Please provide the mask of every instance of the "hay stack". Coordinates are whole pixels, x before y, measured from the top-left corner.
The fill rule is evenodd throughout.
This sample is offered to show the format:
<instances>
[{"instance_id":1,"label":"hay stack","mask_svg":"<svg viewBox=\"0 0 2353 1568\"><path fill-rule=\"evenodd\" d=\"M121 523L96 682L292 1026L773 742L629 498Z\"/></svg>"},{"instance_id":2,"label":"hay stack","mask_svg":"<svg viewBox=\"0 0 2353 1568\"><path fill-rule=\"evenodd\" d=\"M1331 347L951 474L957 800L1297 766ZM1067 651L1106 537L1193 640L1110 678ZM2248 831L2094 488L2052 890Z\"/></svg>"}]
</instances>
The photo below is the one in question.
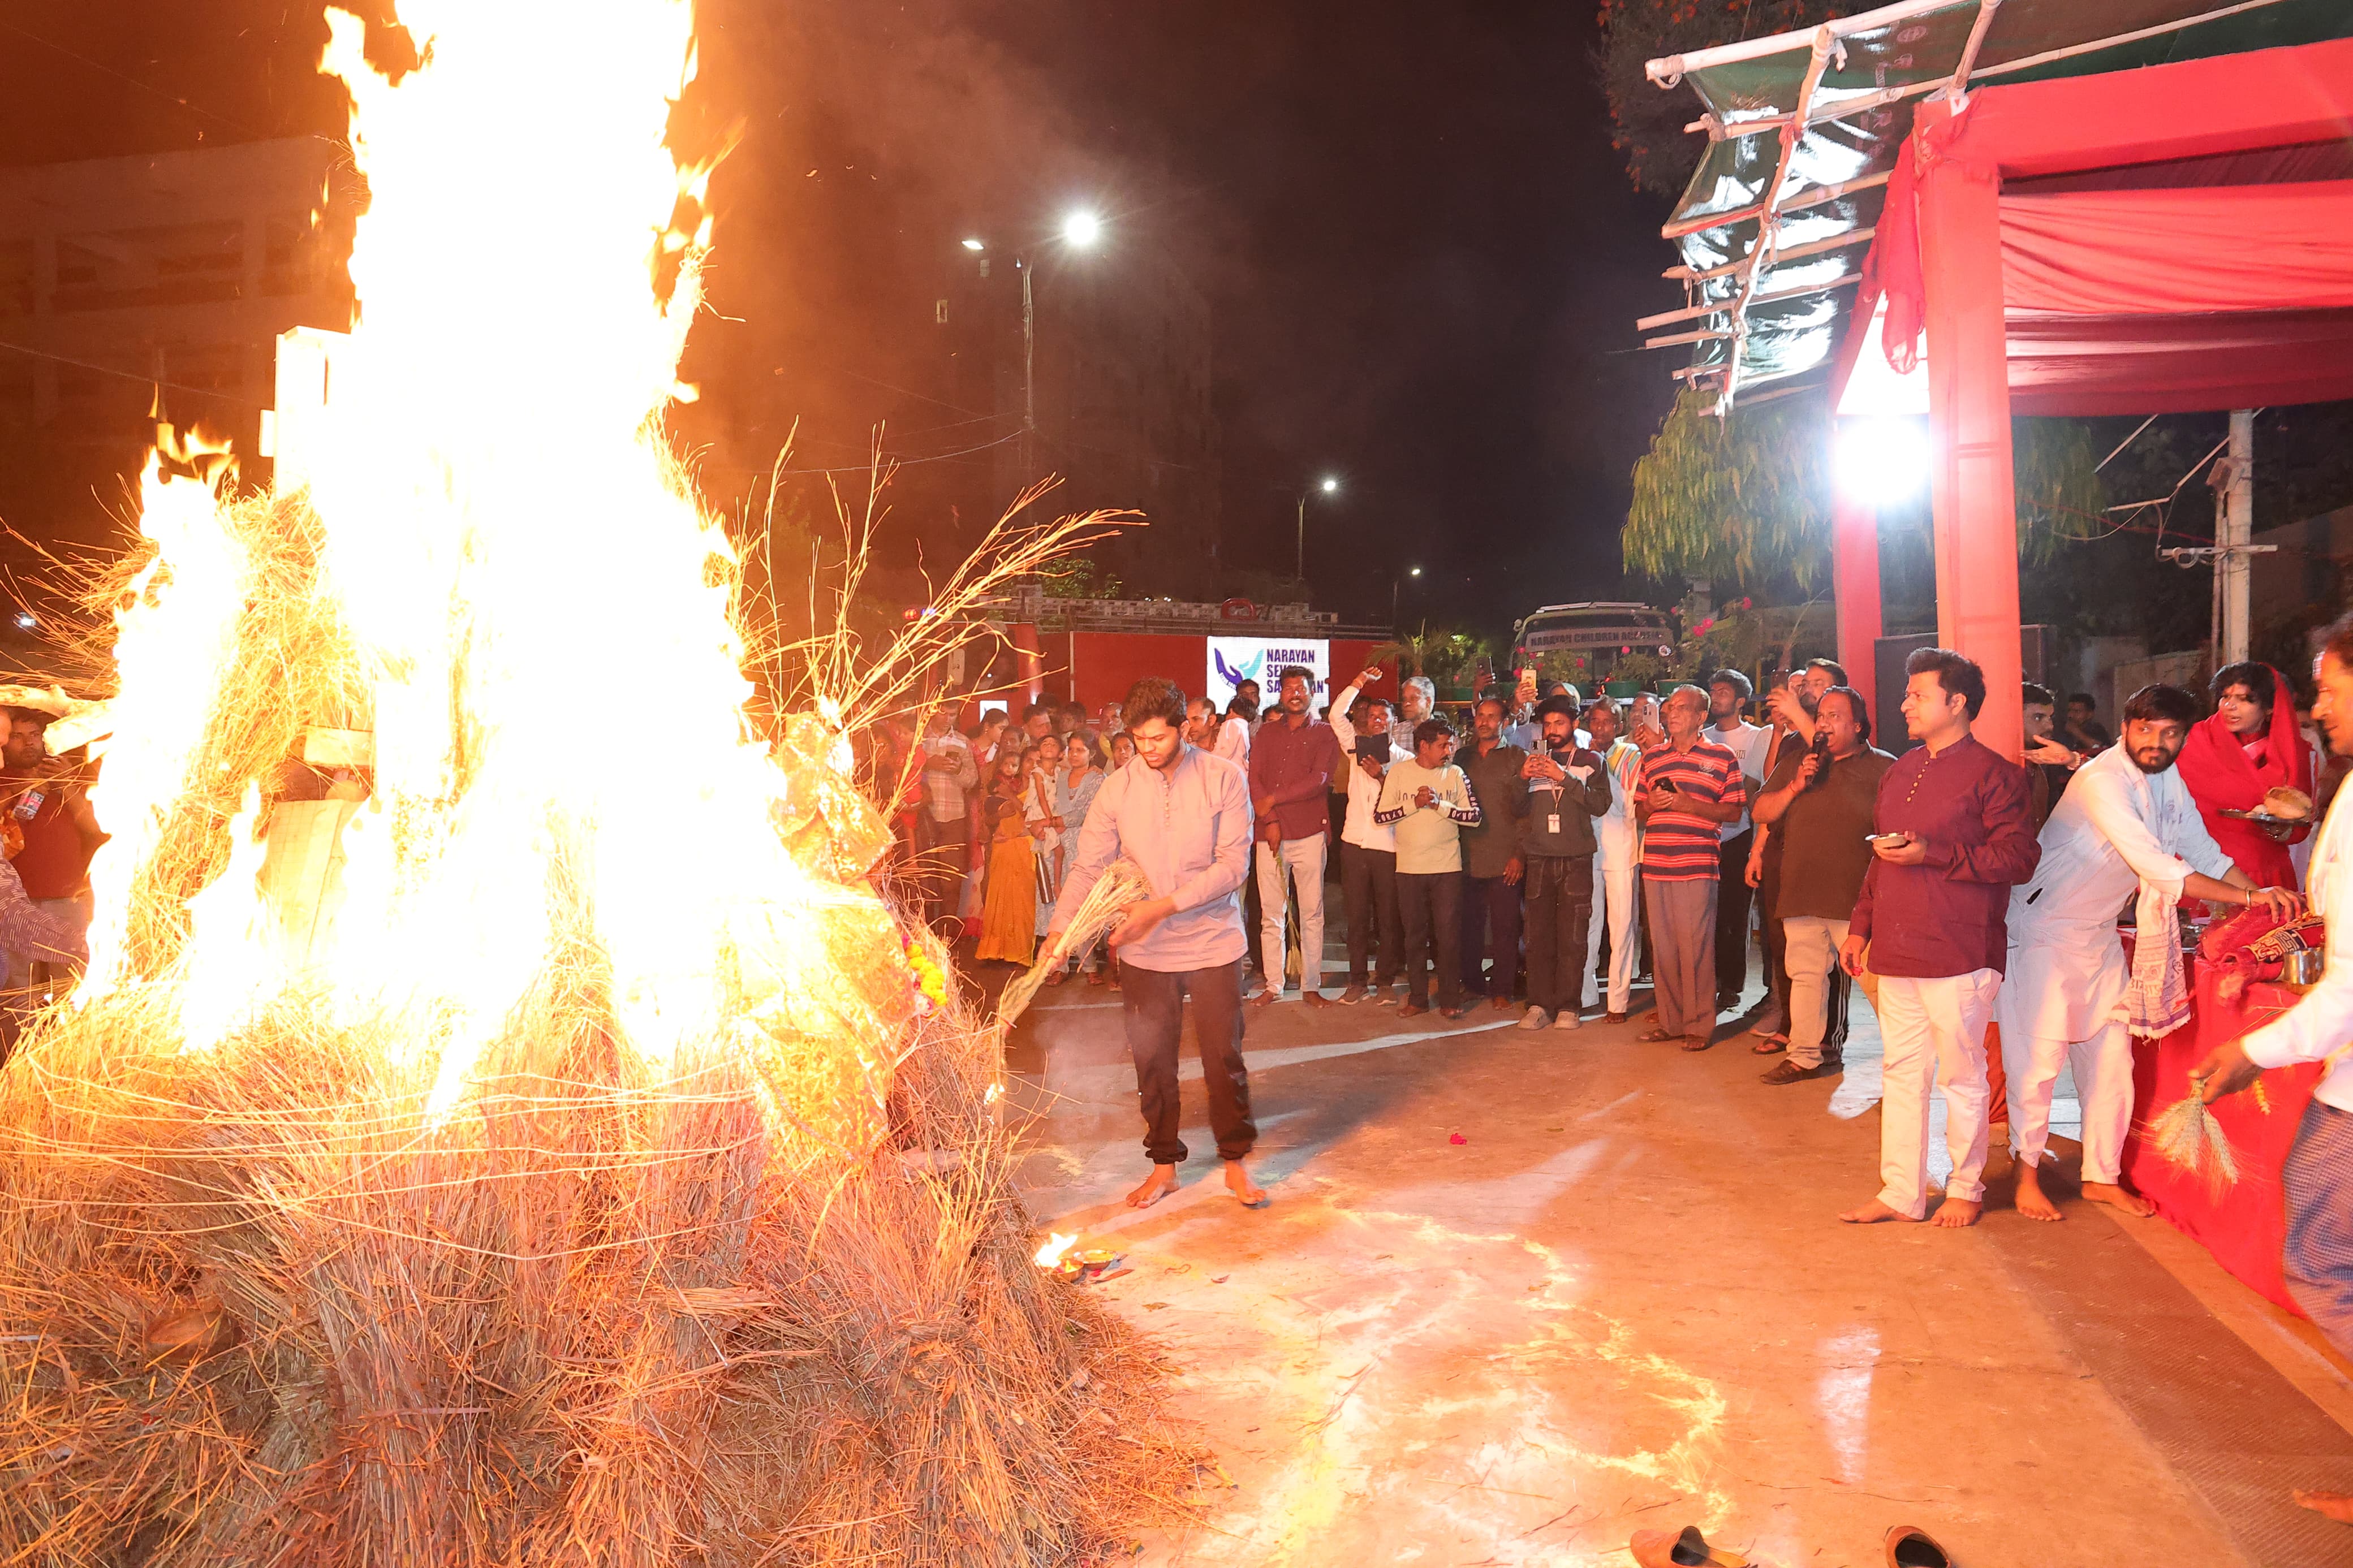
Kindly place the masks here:
<instances>
[{"instance_id":1,"label":"hay stack","mask_svg":"<svg viewBox=\"0 0 2353 1568\"><path fill-rule=\"evenodd\" d=\"M315 525L297 499L223 508L248 563L236 659L184 795L149 830L126 917L122 983L43 1016L0 1077L0 1552L24 1564L449 1567L491 1563L996 1565L1086 1562L1189 1490L1191 1453L1166 1419L1155 1357L1081 1289L1038 1270L994 1100L996 1033L959 1007L918 1001L892 920L862 880L875 826L839 787L801 789L815 815L777 824L815 886L818 984L656 1065L627 1041L587 893L554 867L544 966L445 1115L429 1110L438 1056L430 1016L362 1017L296 984L207 1049L184 1050L187 900L230 868L237 803L269 781L306 725L365 720L341 631L311 590Z\"/></svg>"},{"instance_id":2,"label":"hay stack","mask_svg":"<svg viewBox=\"0 0 2353 1568\"><path fill-rule=\"evenodd\" d=\"M155 994L126 993L52 1018L0 1081L0 1546L14 1562L95 1563L1029 1563L1080 1561L1182 1493L1190 1471L1164 1419L1151 1356L1081 1290L1039 1271L990 1098L990 1035L963 1015L934 1014L910 1030L884 1147L828 1157L782 1116L758 1062L731 1051L680 1062L661 1082L617 1041L592 951L571 954L518 1015L461 1112L437 1125L423 1110L432 1078L366 1028L332 1026L320 999L290 999L210 1053L180 1054Z\"/></svg>"}]
</instances>

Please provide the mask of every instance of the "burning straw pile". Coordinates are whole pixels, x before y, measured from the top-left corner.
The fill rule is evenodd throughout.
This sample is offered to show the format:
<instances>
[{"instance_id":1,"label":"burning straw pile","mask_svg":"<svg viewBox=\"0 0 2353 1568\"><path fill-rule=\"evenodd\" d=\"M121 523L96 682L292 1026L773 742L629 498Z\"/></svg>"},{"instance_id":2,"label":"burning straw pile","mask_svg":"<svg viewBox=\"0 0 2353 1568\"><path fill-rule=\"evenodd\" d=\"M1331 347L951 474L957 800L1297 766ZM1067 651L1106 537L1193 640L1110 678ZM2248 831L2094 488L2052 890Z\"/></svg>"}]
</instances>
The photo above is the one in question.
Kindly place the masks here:
<instances>
[{"instance_id":1,"label":"burning straw pile","mask_svg":"<svg viewBox=\"0 0 2353 1568\"><path fill-rule=\"evenodd\" d=\"M797 1124L790 1050L702 1049L657 1072L617 1037L607 968L590 932L576 928L483 1058L461 1113L438 1121L427 1110L434 1075L375 1024L338 1025L321 998L288 996L206 1053L182 1053L167 998L121 993L50 1021L1 1081L0 1360L10 1394L0 1421L0 1542L12 1560L58 1563L1026 1563L1077 1561L1183 1488L1187 1470L1159 1416L1156 1368L1109 1316L1037 1270L990 1102L995 1054L970 1017L940 1010L876 1037L900 1054L886 1138L844 1149ZM868 949L840 984L891 1008L895 954Z\"/></svg>"},{"instance_id":2,"label":"burning straw pile","mask_svg":"<svg viewBox=\"0 0 2353 1568\"><path fill-rule=\"evenodd\" d=\"M337 18L328 62L354 89L356 153L373 195L352 259L362 321L334 346L333 403L280 413L279 491L236 500L150 468L139 552L109 586L122 688L97 807L117 837L100 854L91 969L79 996L39 1020L0 1080L0 1557L43 1564L988 1564L1083 1562L1190 1485L1151 1355L1107 1315L1035 1268L996 1100L994 1033L943 995L868 879L886 836L850 783L843 723L891 702L926 651L904 643L830 684L775 736L747 731L731 552L695 501L656 423L694 304L702 172L673 166L660 139L689 36L682 5L635 0L554 29L523 0L440 5L427 63L395 89L362 63L356 25ZM1004 526L952 591L969 604L1086 526ZM290 785L325 735L341 773L322 802ZM487 289L472 246L496 227L517 288ZM638 727L659 720L659 775L628 768ZM485 150L524 143L548 152L517 179Z\"/></svg>"}]
</instances>

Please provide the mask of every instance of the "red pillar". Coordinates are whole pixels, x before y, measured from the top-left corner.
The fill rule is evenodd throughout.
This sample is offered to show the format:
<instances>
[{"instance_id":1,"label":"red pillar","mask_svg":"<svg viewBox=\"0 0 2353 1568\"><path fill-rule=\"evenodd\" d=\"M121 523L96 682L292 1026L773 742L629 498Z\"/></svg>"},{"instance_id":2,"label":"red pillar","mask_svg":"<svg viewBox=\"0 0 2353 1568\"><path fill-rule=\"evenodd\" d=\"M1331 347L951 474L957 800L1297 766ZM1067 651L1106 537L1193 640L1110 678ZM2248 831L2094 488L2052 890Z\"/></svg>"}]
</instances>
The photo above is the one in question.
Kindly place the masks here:
<instances>
[{"instance_id":1,"label":"red pillar","mask_svg":"<svg viewBox=\"0 0 2353 1568\"><path fill-rule=\"evenodd\" d=\"M1925 293L1932 471L1931 479L1939 643L1975 658L1984 671L1989 694L1973 731L1981 742L2016 761L2022 750L2021 643L2016 526L1999 224L2000 173L1950 157L1922 157L1917 193ZM1942 100L1922 104L1916 121L1922 130L1951 117Z\"/></svg>"},{"instance_id":2,"label":"red pillar","mask_svg":"<svg viewBox=\"0 0 2353 1568\"><path fill-rule=\"evenodd\" d=\"M1862 694L1872 711L1875 734L1896 719L1893 710L1883 710L1883 696L1875 688L1875 644L1883 630L1882 596L1876 508L1870 500L1834 486L1831 506L1833 596L1837 618L1838 657L1853 688Z\"/></svg>"},{"instance_id":3,"label":"red pillar","mask_svg":"<svg viewBox=\"0 0 2353 1568\"><path fill-rule=\"evenodd\" d=\"M1037 626L1034 623L1018 622L1011 626L1011 639L1016 654L1016 678L1020 687L1023 704L1034 704L1043 700L1044 662Z\"/></svg>"}]
</instances>

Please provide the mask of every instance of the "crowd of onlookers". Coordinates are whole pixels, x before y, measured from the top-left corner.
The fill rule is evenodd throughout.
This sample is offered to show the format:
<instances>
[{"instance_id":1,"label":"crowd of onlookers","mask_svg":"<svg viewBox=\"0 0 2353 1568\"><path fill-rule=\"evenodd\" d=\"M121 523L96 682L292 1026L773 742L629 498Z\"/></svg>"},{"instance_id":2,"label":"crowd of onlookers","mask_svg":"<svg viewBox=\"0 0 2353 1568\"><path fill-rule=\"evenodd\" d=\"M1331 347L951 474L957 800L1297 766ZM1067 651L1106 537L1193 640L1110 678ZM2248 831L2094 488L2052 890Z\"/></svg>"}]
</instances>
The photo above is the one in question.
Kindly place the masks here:
<instances>
[{"instance_id":1,"label":"crowd of onlookers","mask_svg":"<svg viewBox=\"0 0 2353 1568\"><path fill-rule=\"evenodd\" d=\"M1816 658L1759 694L1743 671L1719 668L1702 682L1619 698L1528 679L1446 710L1430 680L1366 669L1329 692L1303 668L1279 673L1271 702L1248 680L1223 707L1201 696L1187 702L1183 741L1243 770L1253 803L1251 871L1244 884L1252 1005L1377 1005L1455 1018L1483 1004L1530 1028L1575 1029L1588 1014L1625 1022L1637 984L1653 987L1644 1037L1706 1049L1724 1014L1739 1014L1767 1084L1792 1084L1840 1069L1852 979L1839 960L1870 864L1878 785L1908 738L1876 746L1870 704L1836 660ZM1117 704L987 707L965 729L947 702L875 736L866 764L886 794L896 788L900 885L923 918L976 961L1032 964L1097 790L1136 754ZM2281 777L2329 781L2308 723L2264 666L2226 668L2212 683L2219 714L2189 745L2182 768L2193 790L2221 789L2232 758L2261 745L2304 753ZM2023 689L2030 826L2038 831L2084 762L2115 743L2086 693L2065 700L2030 682ZM2215 827L2274 881L2294 884L2288 847L2260 829L2215 816ZM1100 938L1059 961L1049 983L1119 986L1117 954ZM1345 973L1326 973L1325 925L1336 890ZM2211 744L2218 724L2236 725L2237 745ZM1765 984L1748 998L1752 958Z\"/></svg>"},{"instance_id":2,"label":"crowd of onlookers","mask_svg":"<svg viewBox=\"0 0 2353 1568\"><path fill-rule=\"evenodd\" d=\"M1271 703L1247 680L1224 707L1197 696L1186 706L1185 742L1242 768L1254 803L1252 873L1244 884L1256 1005L1293 994L1308 1007L1367 1004L1459 1017L1475 1004L1517 1014L1524 1027L1573 1029L1593 1007L1622 1022L1636 984L1669 963L1671 1024L1738 1004L1746 974L1752 887L1763 877L1769 905L1779 865L1746 806L1764 788L1767 709L1793 716L1801 742L1811 739L1817 699L1845 675L1820 660L1761 704L1739 671L1718 671L1704 691L1587 698L1567 683L1525 680L1447 712L1430 680L1366 670L1328 694L1304 668L1280 672ZM992 707L961 731L948 704L875 738L868 765L886 794L896 792L902 888L934 928L969 938L973 959L1032 963L1088 810L1106 774L1134 760L1117 706L1036 702L1013 711ZM1101 942L1059 963L1052 980L1118 985L1116 957ZM1769 986L1757 1039L1774 1051L1788 1038L1788 984ZM1346 957L1345 977L1324 973L1327 891L1336 883ZM1686 733L1709 744L1695 753L1670 742ZM1639 799L1651 783L1662 792L1655 808ZM1768 919L1767 952L1780 952Z\"/></svg>"}]
</instances>

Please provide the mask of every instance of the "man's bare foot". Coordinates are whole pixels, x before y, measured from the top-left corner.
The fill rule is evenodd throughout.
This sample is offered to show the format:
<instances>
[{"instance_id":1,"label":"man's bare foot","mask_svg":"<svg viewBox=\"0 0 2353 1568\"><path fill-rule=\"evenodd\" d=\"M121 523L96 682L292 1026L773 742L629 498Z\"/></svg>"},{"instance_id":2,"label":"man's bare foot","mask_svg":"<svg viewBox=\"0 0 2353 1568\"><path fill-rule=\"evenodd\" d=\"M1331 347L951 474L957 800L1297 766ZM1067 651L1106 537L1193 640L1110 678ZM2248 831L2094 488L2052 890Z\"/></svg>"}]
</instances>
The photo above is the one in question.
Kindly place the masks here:
<instances>
[{"instance_id":1,"label":"man's bare foot","mask_svg":"<svg viewBox=\"0 0 2353 1568\"><path fill-rule=\"evenodd\" d=\"M1155 1164L1151 1176L1125 1197L1127 1205L1140 1209L1148 1208L1177 1189L1176 1166L1173 1164Z\"/></svg>"},{"instance_id":2,"label":"man's bare foot","mask_svg":"<svg viewBox=\"0 0 2353 1568\"><path fill-rule=\"evenodd\" d=\"M2037 1168L2021 1164L2017 1171L2014 1202L2017 1212L2029 1218L2044 1222L2059 1222L2064 1217L2052 1200L2041 1190ZM2085 1195L2089 1196L2088 1184Z\"/></svg>"},{"instance_id":3,"label":"man's bare foot","mask_svg":"<svg viewBox=\"0 0 2353 1568\"><path fill-rule=\"evenodd\" d=\"M2157 1212L2151 1201L2116 1184L2085 1181L2082 1185L2083 1197L2088 1202L2103 1204L2116 1207L2136 1217L2149 1217Z\"/></svg>"},{"instance_id":4,"label":"man's bare foot","mask_svg":"<svg viewBox=\"0 0 2353 1568\"><path fill-rule=\"evenodd\" d=\"M2296 1489L2292 1491L2292 1498L2299 1506L2323 1514L2340 1523L2353 1524L2353 1494Z\"/></svg>"},{"instance_id":5,"label":"man's bare foot","mask_svg":"<svg viewBox=\"0 0 2353 1568\"><path fill-rule=\"evenodd\" d=\"M1329 1007L1335 1004L1319 990L1311 988L1302 991L1302 1000L1310 1010Z\"/></svg>"},{"instance_id":6,"label":"man's bare foot","mask_svg":"<svg viewBox=\"0 0 2353 1568\"><path fill-rule=\"evenodd\" d=\"M1880 1200L1875 1199L1864 1205L1842 1213L1837 1217L1845 1224L1866 1225L1891 1222L1919 1223L1911 1216L1894 1210Z\"/></svg>"},{"instance_id":7,"label":"man's bare foot","mask_svg":"<svg viewBox=\"0 0 2353 1568\"><path fill-rule=\"evenodd\" d=\"M1271 987L1264 987L1246 999L1249 1005L1254 1007L1264 1007L1276 1002L1280 996L1279 989Z\"/></svg>"},{"instance_id":8,"label":"man's bare foot","mask_svg":"<svg viewBox=\"0 0 2353 1568\"><path fill-rule=\"evenodd\" d=\"M1251 1181L1241 1161L1230 1160L1224 1162L1225 1183L1244 1207L1255 1209L1266 1206L1271 1202L1269 1194Z\"/></svg>"},{"instance_id":9,"label":"man's bare foot","mask_svg":"<svg viewBox=\"0 0 2353 1568\"><path fill-rule=\"evenodd\" d=\"M1981 1201L1954 1199L1947 1196L1928 1223L1936 1227L1957 1228L1972 1226L1978 1221L1983 1207Z\"/></svg>"},{"instance_id":10,"label":"man's bare foot","mask_svg":"<svg viewBox=\"0 0 2353 1568\"><path fill-rule=\"evenodd\" d=\"M1401 1018L1418 1016L1427 1014L1429 1010L1427 1006L1409 1001L1399 1007L1398 1016Z\"/></svg>"}]
</instances>

